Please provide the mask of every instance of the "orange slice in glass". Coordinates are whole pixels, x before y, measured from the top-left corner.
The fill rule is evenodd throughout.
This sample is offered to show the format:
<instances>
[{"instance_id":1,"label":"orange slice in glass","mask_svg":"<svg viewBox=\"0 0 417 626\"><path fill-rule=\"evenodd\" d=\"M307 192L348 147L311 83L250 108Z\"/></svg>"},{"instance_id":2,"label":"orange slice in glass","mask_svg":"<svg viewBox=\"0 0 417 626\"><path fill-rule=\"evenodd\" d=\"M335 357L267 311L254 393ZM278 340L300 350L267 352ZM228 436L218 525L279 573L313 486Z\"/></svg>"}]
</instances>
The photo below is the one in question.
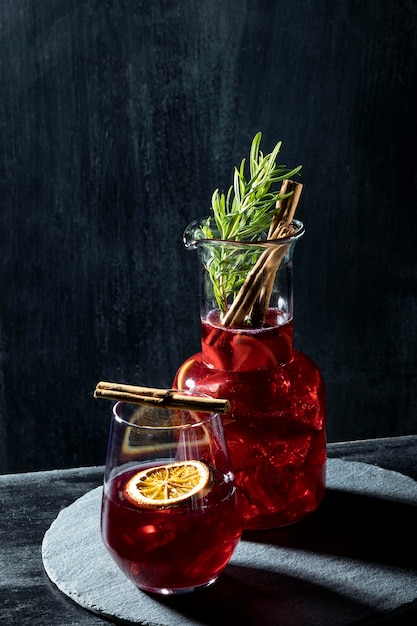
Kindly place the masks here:
<instances>
[{"instance_id":1,"label":"orange slice in glass","mask_svg":"<svg viewBox=\"0 0 417 626\"><path fill-rule=\"evenodd\" d=\"M205 463L195 460L186 460L148 468L137 473L127 483L124 490L125 495L132 504L143 507L171 506L188 499L202 491L207 487L210 479L210 471Z\"/></svg>"}]
</instances>

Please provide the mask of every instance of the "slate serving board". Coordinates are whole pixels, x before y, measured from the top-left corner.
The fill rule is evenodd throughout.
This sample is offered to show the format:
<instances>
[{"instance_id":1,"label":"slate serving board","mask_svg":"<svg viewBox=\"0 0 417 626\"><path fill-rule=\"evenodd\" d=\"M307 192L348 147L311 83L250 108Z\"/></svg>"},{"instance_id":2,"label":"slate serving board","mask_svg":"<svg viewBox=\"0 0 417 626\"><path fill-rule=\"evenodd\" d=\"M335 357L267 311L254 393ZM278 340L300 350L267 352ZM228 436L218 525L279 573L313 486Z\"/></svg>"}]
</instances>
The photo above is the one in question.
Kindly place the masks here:
<instances>
[{"instance_id":1,"label":"slate serving board","mask_svg":"<svg viewBox=\"0 0 417 626\"><path fill-rule=\"evenodd\" d=\"M91 491L60 512L44 536L42 547L42 559L47 574L60 591L84 608L115 622L153 626L185 626L229 624L275 626L322 626L325 622L335 626L351 624L385 615L417 599L417 548L415 538L417 523L417 482L406 476L363 463L328 459L328 487L325 501L314 514L296 525L268 531L245 533L229 565L215 584L210 588L191 594L173 597L155 597L140 591L121 573L102 544L99 525L102 487Z\"/></svg>"}]
</instances>

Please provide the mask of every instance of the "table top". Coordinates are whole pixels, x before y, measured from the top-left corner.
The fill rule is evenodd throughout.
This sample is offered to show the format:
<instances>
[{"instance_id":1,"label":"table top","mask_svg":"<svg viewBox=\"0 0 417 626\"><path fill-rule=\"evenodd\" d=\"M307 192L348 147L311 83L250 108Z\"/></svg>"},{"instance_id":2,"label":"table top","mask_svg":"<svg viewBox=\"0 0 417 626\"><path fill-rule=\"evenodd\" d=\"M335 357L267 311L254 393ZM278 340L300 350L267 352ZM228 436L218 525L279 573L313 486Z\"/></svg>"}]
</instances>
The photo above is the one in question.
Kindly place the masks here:
<instances>
[{"instance_id":1,"label":"table top","mask_svg":"<svg viewBox=\"0 0 417 626\"><path fill-rule=\"evenodd\" d=\"M108 624L108 620L87 611L67 598L55 587L46 574L42 562L41 546L44 535L60 511L88 492L100 486L103 480L103 467L88 467L19 474L8 474L0 476L0 500L1 504L0 523L0 624L26 626L96 626ZM328 457L374 465L403 474L417 480L417 436L413 436L335 443L328 444ZM417 601L388 615L375 615L372 620L356 622L362 624L406 624L414 622L417 615Z\"/></svg>"}]
</instances>

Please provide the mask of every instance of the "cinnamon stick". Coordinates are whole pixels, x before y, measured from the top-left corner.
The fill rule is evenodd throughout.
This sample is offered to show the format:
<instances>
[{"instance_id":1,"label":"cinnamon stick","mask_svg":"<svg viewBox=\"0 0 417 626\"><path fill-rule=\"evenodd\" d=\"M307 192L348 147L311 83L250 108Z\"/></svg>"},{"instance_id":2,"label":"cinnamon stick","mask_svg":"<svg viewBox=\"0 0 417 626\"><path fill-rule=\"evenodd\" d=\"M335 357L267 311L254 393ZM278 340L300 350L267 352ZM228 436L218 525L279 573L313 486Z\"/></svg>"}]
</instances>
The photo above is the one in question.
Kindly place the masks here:
<instances>
[{"instance_id":1,"label":"cinnamon stick","mask_svg":"<svg viewBox=\"0 0 417 626\"><path fill-rule=\"evenodd\" d=\"M100 381L97 385L93 395L94 397L116 401L124 401L129 403L168 408L186 409L198 411L222 413L227 413L230 409L230 404L228 400L224 399L218 399L187 395L175 390L154 388Z\"/></svg>"},{"instance_id":2,"label":"cinnamon stick","mask_svg":"<svg viewBox=\"0 0 417 626\"><path fill-rule=\"evenodd\" d=\"M301 195L303 184L290 180L284 180L280 190L280 199L277 201L276 206L277 210L272 220L268 235L268 239L276 239L280 237L287 236L285 233L292 221ZM281 198L284 195L292 192L292 195L285 198Z\"/></svg>"},{"instance_id":3,"label":"cinnamon stick","mask_svg":"<svg viewBox=\"0 0 417 626\"><path fill-rule=\"evenodd\" d=\"M266 248L246 278L234 301L222 320L222 326L241 326L247 316L255 323L264 317L269 304L276 273L289 246L284 244L279 247ZM302 184L289 180L284 180L280 190L280 197L276 206L277 210L272 220L268 234L268 240L276 240L292 235L293 231L291 225L302 191ZM292 194L284 198L281 197L288 193Z\"/></svg>"}]
</instances>

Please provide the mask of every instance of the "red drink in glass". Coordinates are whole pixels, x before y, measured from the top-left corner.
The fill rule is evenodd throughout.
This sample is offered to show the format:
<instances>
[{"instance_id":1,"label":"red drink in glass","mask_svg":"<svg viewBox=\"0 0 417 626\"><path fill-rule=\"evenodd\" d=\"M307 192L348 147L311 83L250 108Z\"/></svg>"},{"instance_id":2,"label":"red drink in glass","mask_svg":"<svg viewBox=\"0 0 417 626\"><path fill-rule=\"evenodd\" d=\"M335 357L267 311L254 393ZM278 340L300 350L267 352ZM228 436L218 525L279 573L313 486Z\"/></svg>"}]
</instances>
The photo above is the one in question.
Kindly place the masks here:
<instances>
[{"instance_id":1,"label":"red drink in glass","mask_svg":"<svg viewBox=\"0 0 417 626\"><path fill-rule=\"evenodd\" d=\"M313 361L302 353L293 350L293 325L280 310L270 308L262 327L250 329L224 327L219 324L219 311L212 311L202 323L202 352L190 357L179 369L173 383L174 387L202 392L216 398L227 398L231 403L231 412L222 418L235 478L239 488L245 529L265 528L286 525L297 521L314 510L323 499L325 491L326 438L325 425L325 392L323 380L319 370Z\"/></svg>"},{"instance_id":2,"label":"red drink in glass","mask_svg":"<svg viewBox=\"0 0 417 626\"><path fill-rule=\"evenodd\" d=\"M143 590L169 593L171 589L187 591L198 586L207 586L208 581L214 581L227 564L241 536L241 520L235 485L229 476L212 467L210 469L211 478L210 487L202 496L188 499L173 506L157 507L142 507L131 504L124 494L124 486L135 473L150 466L141 464L117 474L109 480L103 496L101 529L104 542L119 567L131 581Z\"/></svg>"}]
</instances>

